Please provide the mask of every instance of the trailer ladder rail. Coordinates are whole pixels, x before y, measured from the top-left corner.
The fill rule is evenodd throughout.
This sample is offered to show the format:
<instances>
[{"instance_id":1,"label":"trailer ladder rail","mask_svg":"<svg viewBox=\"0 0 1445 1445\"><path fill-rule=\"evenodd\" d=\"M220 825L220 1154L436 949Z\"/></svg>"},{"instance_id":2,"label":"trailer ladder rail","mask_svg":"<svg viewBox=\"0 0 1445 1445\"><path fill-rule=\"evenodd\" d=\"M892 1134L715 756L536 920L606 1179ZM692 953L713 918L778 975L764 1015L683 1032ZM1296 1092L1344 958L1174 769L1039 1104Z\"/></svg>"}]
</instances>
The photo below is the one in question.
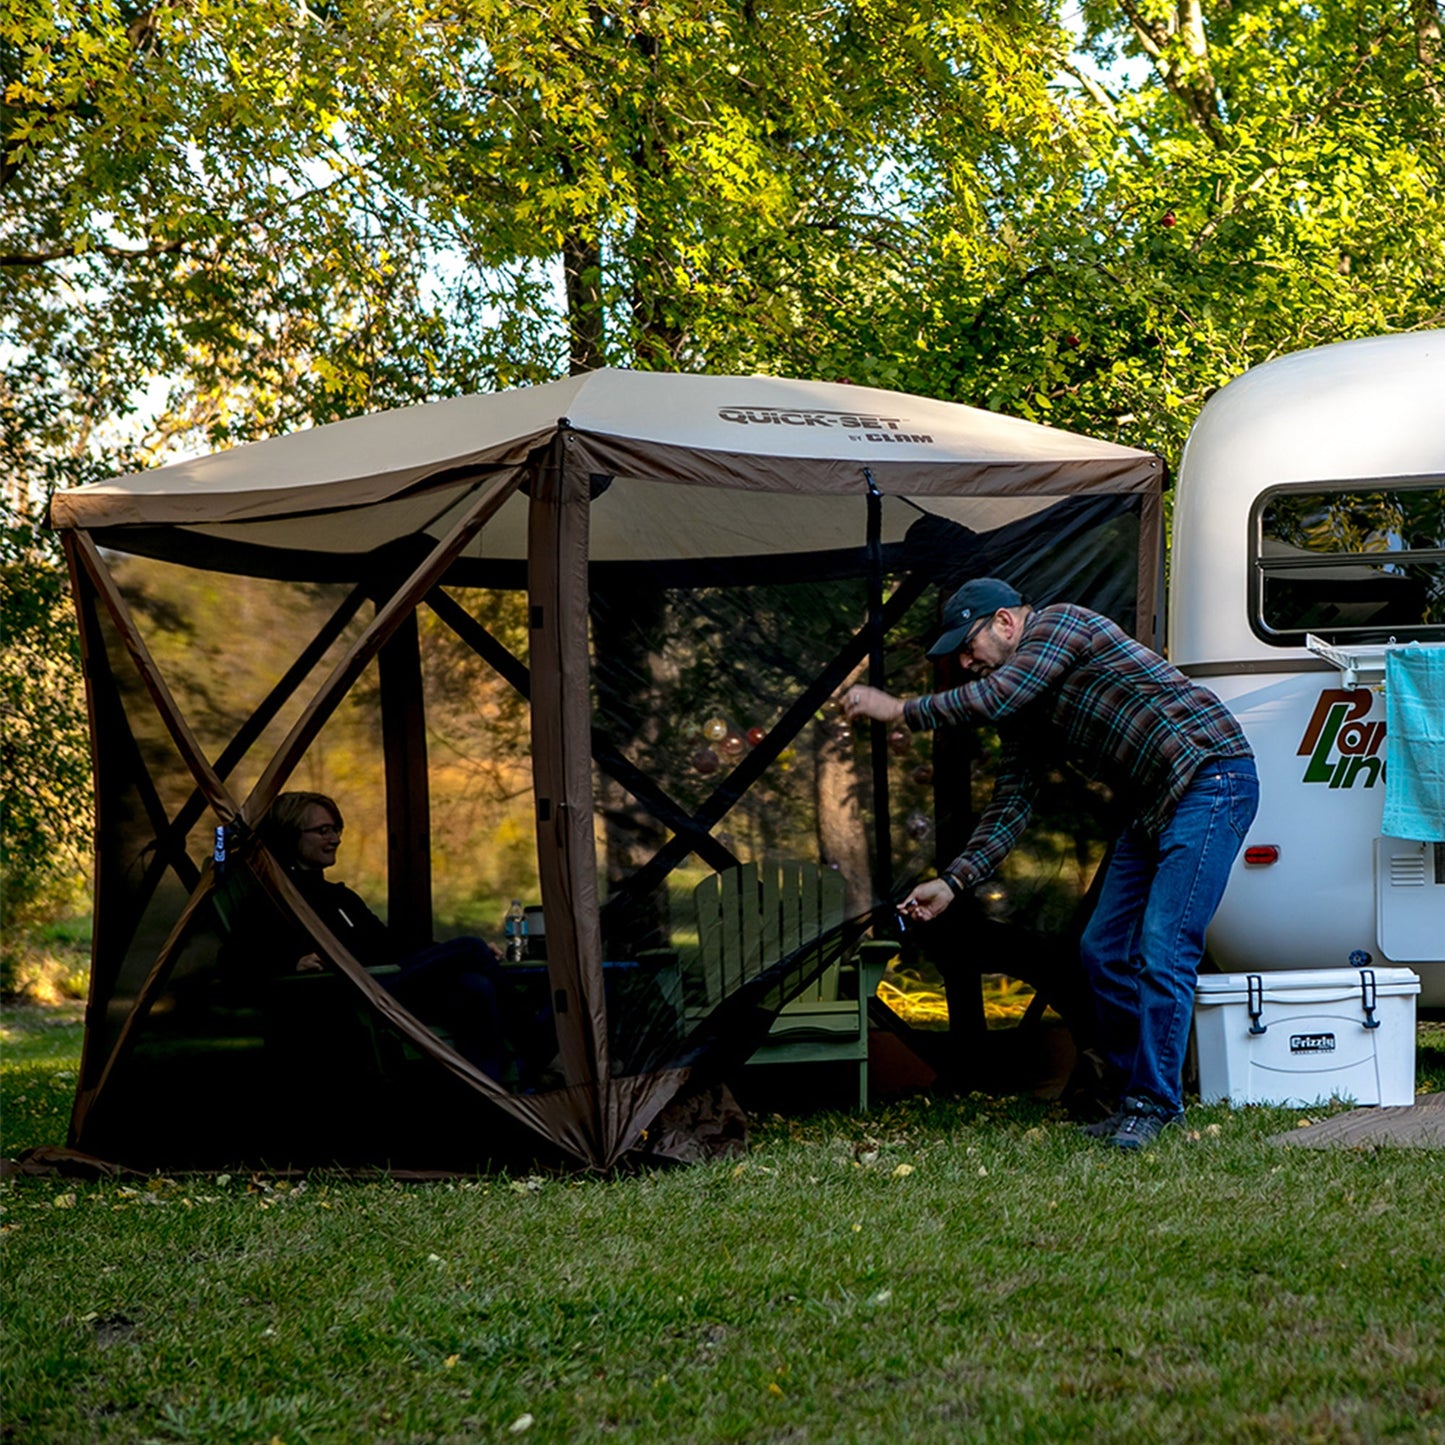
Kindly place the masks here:
<instances>
[{"instance_id":1,"label":"trailer ladder rail","mask_svg":"<svg viewBox=\"0 0 1445 1445\"><path fill-rule=\"evenodd\" d=\"M1351 689L1365 687L1383 691L1387 655L1398 647L1420 645L1411 643L1398 644L1392 636L1387 642L1340 647L1308 632L1304 641L1307 649L1340 670L1342 686Z\"/></svg>"}]
</instances>

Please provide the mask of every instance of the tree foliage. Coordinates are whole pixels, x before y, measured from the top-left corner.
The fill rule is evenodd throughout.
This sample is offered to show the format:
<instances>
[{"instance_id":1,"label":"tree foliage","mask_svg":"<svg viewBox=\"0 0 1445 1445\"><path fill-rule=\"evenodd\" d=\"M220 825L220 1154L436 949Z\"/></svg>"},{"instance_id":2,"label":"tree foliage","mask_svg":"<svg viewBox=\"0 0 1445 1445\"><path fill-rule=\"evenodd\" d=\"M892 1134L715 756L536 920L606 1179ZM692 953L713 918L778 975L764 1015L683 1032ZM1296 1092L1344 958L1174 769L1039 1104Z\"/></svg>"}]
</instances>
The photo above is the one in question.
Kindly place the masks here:
<instances>
[{"instance_id":1,"label":"tree foliage","mask_svg":"<svg viewBox=\"0 0 1445 1445\"><path fill-rule=\"evenodd\" d=\"M0 17L0 260L12 538L6 564L55 577L55 555L32 525L54 485L149 463L177 444L210 447L391 404L547 379L598 363L841 377L989 406L1174 453L1208 390L1269 355L1350 336L1437 324L1445 313L1445 98L1438 7L1429 0L1343 0L1326 8L1276 0L1089 0L1069 17L1050 0L578 0L12 0ZM37 646L65 672L67 633L45 608Z\"/></svg>"},{"instance_id":2,"label":"tree foliage","mask_svg":"<svg viewBox=\"0 0 1445 1445\"><path fill-rule=\"evenodd\" d=\"M941 155L915 201L917 256L876 275L859 274L848 305L801 328L789 365L811 358L858 376L985 405L1176 454L1208 392L1271 355L1351 337L1441 324L1445 316L1445 112L1442 108L1438 13L1402 0L1354 0L1327 8L1286 3L1103 3L1085 6L1083 42L1060 70L1059 118L1065 149L1009 152L1003 166L975 168L962 192ZM981 179L992 187L981 209L976 189Z\"/></svg>"}]
</instances>

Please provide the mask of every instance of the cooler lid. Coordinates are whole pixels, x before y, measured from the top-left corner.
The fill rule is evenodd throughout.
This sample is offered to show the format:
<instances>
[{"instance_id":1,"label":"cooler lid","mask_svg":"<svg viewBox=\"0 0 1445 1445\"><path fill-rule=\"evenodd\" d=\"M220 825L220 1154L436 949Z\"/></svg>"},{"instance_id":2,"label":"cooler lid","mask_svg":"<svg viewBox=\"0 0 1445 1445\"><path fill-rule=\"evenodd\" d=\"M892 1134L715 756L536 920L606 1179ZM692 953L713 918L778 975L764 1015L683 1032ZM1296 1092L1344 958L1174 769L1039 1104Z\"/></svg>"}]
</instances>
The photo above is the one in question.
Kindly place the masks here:
<instances>
[{"instance_id":1,"label":"cooler lid","mask_svg":"<svg viewBox=\"0 0 1445 1445\"><path fill-rule=\"evenodd\" d=\"M1249 977L1260 978L1264 1001L1277 1003L1334 1002L1360 998L1363 972L1373 973L1376 997L1416 995L1420 992L1420 976L1409 968L1370 966L1369 970L1341 967L1306 970L1283 970L1201 975L1197 981L1196 1001L1201 1005L1224 1005L1246 1001Z\"/></svg>"}]
</instances>

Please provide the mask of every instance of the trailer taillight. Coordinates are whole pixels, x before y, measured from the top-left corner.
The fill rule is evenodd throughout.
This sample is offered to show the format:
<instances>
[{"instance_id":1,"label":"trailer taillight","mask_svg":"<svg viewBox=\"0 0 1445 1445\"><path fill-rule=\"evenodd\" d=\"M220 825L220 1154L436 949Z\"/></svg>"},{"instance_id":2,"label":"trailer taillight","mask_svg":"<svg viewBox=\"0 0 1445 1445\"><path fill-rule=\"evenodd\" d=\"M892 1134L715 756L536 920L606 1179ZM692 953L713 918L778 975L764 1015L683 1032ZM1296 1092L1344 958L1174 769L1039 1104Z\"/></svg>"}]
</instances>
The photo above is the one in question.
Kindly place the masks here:
<instances>
[{"instance_id":1,"label":"trailer taillight","mask_svg":"<svg viewBox=\"0 0 1445 1445\"><path fill-rule=\"evenodd\" d=\"M1247 847L1244 851L1244 860L1246 864L1258 866L1271 865L1278 861L1279 855L1279 849L1277 845L1255 845Z\"/></svg>"}]
</instances>

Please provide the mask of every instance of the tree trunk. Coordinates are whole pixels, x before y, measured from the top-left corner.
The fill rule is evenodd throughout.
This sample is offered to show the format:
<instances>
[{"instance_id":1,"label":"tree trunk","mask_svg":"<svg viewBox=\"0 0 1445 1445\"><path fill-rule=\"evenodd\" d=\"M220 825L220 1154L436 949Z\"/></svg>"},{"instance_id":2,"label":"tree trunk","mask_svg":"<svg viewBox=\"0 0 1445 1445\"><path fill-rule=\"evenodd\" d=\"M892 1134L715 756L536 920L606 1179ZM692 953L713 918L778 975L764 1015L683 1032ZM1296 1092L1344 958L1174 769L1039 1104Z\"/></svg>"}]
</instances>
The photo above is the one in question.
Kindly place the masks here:
<instances>
[{"instance_id":1,"label":"tree trunk","mask_svg":"<svg viewBox=\"0 0 1445 1445\"><path fill-rule=\"evenodd\" d=\"M1119 0L1120 10L1170 93L1178 100L1193 123L1215 142L1223 137L1223 125L1219 110L1217 83L1212 73L1202 11L1202 0L1178 0L1173 14L1168 21L1147 18L1135 0Z\"/></svg>"},{"instance_id":2,"label":"tree trunk","mask_svg":"<svg viewBox=\"0 0 1445 1445\"><path fill-rule=\"evenodd\" d=\"M1445 110L1445 90L1441 84L1438 71L1442 41L1439 11L1435 0L1411 0L1412 17L1416 41L1416 53L1423 77L1426 94L1437 110Z\"/></svg>"},{"instance_id":3,"label":"tree trunk","mask_svg":"<svg viewBox=\"0 0 1445 1445\"><path fill-rule=\"evenodd\" d=\"M860 801L865 792L865 780L859 769L851 742L844 742L830 732L826 724L815 722L815 794L818 850L821 862L840 871L845 883L847 916L855 917L868 911L875 900L870 872L867 828Z\"/></svg>"},{"instance_id":4,"label":"tree trunk","mask_svg":"<svg viewBox=\"0 0 1445 1445\"><path fill-rule=\"evenodd\" d=\"M605 362L604 322L601 291L601 249L595 237L587 237L574 232L564 238L563 251L569 338L569 374L576 375L602 366Z\"/></svg>"}]
</instances>

